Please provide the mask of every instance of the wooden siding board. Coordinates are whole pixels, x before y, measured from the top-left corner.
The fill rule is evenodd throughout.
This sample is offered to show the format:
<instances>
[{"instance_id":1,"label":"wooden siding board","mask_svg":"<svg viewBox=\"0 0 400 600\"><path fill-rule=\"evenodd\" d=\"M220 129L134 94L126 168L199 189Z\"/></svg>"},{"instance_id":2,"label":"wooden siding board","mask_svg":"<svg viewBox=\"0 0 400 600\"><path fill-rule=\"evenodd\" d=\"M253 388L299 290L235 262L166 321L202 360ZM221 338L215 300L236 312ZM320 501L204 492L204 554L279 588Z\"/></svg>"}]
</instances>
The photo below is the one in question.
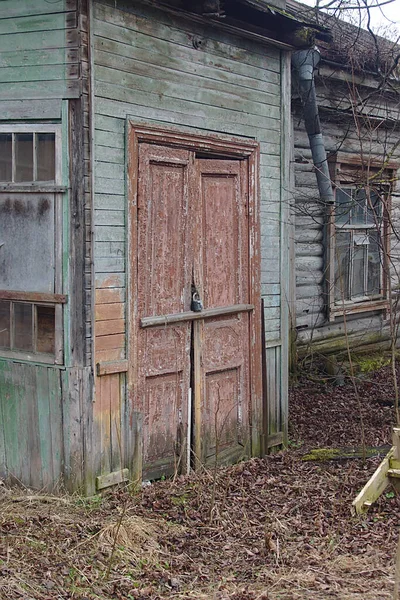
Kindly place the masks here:
<instances>
[{"instance_id":1,"label":"wooden siding board","mask_svg":"<svg viewBox=\"0 0 400 600\"><path fill-rule=\"evenodd\" d=\"M45 99L37 100L33 99L29 100L24 99L16 100L0 100L0 113L3 120L17 120L46 119L60 119L61 115L61 98L55 99Z\"/></svg>"},{"instance_id":2,"label":"wooden siding board","mask_svg":"<svg viewBox=\"0 0 400 600\"><path fill-rule=\"evenodd\" d=\"M49 13L56 13L76 10L77 6L77 0L62 0L58 2L48 2L48 0L24 0L24 2L17 2L14 0L2 0L0 3L0 19L7 19L11 20L23 16L45 15Z\"/></svg>"},{"instance_id":3,"label":"wooden siding board","mask_svg":"<svg viewBox=\"0 0 400 600\"><path fill-rule=\"evenodd\" d=\"M265 116L249 114L244 110L232 109L229 112L220 106L213 106L204 102L192 101L190 95L182 83L182 89L188 93L182 98L171 98L161 92L160 94L144 92L116 84L104 83L96 80L95 88L96 95L102 98L129 104L131 112L140 110L139 116L155 118L154 111L168 111L173 115L186 115L187 118L192 117L191 122L204 129L204 118L209 122L215 121L220 127L229 113L229 121L230 125L249 127L256 129L265 129L269 131L279 131L280 123L279 119L272 116ZM175 117L171 122L181 125L182 117ZM203 119L202 124L199 122Z\"/></svg>"},{"instance_id":4,"label":"wooden siding board","mask_svg":"<svg viewBox=\"0 0 400 600\"><path fill-rule=\"evenodd\" d=\"M20 34L24 34L32 32L38 32L54 30L62 30L77 27L77 17L75 12L64 13L53 13L48 15L32 16L22 16L9 19L0 18L0 35L7 34L7 35Z\"/></svg>"},{"instance_id":5,"label":"wooden siding board","mask_svg":"<svg viewBox=\"0 0 400 600\"><path fill-rule=\"evenodd\" d=\"M263 45L240 38L196 24L196 34L201 36L203 31L207 41L206 52L200 53L193 48L192 39L194 32L183 19L175 18L160 11L146 7L144 16L140 16L140 6L135 6L135 13L118 10L95 3L94 19L98 34L106 38L104 25L113 25L119 28L116 39L131 44L135 31L152 38L152 46L156 47L158 41L167 41L185 50L195 60L200 55L202 60L208 61L215 66L215 60L218 56L218 65L221 69L227 60L227 70L240 70L245 75L278 83L280 76L279 51L273 48L268 48ZM159 51L164 52L166 47L161 47ZM108 28L110 40L112 34Z\"/></svg>"},{"instance_id":6,"label":"wooden siding board","mask_svg":"<svg viewBox=\"0 0 400 600\"><path fill-rule=\"evenodd\" d=\"M32 50L27 50L2 52L0 56L0 68L12 68L31 67L46 65L56 65L77 64L79 63L79 50L74 48L70 49L60 48L62 47L44 50L42 49ZM2 70L2 80L4 76Z\"/></svg>"},{"instance_id":7,"label":"wooden siding board","mask_svg":"<svg viewBox=\"0 0 400 600\"><path fill-rule=\"evenodd\" d=\"M52 428L50 405L52 399L49 386L48 369L41 369L36 371L36 381L37 419L34 424L39 439L40 453L40 469L38 469L40 476L40 484L32 482L32 485L37 488L51 489L52 482L56 479L53 470L53 457L52 438L51 434Z\"/></svg>"},{"instance_id":8,"label":"wooden siding board","mask_svg":"<svg viewBox=\"0 0 400 600\"><path fill-rule=\"evenodd\" d=\"M191 75L186 72L182 81L182 75L170 70L157 68L153 63L151 68L153 76L150 81L148 77L148 64L115 56L105 53L97 53L96 79L105 83L119 84L129 88L140 90L146 93L161 93L167 97L182 98L182 88L183 81L188 94L197 102L239 110L243 110L252 114L279 118L279 89L261 92L254 90L250 93L247 88L241 88L234 84L232 85ZM101 54L101 62L97 55Z\"/></svg>"},{"instance_id":9,"label":"wooden siding board","mask_svg":"<svg viewBox=\"0 0 400 600\"><path fill-rule=\"evenodd\" d=\"M52 477L53 485L59 483L63 467L64 460L63 451L62 416L62 402L63 400L61 390L61 374L59 370L48 368L47 371L48 380L49 398L50 428L46 435L50 433L51 443Z\"/></svg>"},{"instance_id":10,"label":"wooden siding board","mask_svg":"<svg viewBox=\"0 0 400 600\"><path fill-rule=\"evenodd\" d=\"M127 39L119 39L120 33L116 28L113 37L118 39L107 39L107 33L103 37L101 30L95 40L94 45L98 64L103 64L103 54L114 54L122 58L122 64L126 69L133 61L142 63L141 70L150 64L177 74L181 77L183 73L189 76L193 75L199 78L202 83L206 80L216 85L220 82L227 86L236 86L235 94L248 94L250 90L269 94L278 93L278 87L279 79L272 81L264 76L261 80L259 72L255 73L250 70L243 74L239 72L240 68L233 68L232 64L218 62L218 72L215 68L215 63L208 54L200 53L192 48L182 48L177 45L173 56L167 56L169 40L155 40L151 47L148 46L148 36L144 35L139 32L135 33L135 45L134 49Z\"/></svg>"},{"instance_id":11,"label":"wooden siding board","mask_svg":"<svg viewBox=\"0 0 400 600\"><path fill-rule=\"evenodd\" d=\"M43 81L21 82L8 83L0 82L0 100L23 100L27 98L35 99L64 98L78 98L81 93L81 84L79 80L74 80L68 81L61 79L62 80L51 81L44 83Z\"/></svg>"}]
</instances>

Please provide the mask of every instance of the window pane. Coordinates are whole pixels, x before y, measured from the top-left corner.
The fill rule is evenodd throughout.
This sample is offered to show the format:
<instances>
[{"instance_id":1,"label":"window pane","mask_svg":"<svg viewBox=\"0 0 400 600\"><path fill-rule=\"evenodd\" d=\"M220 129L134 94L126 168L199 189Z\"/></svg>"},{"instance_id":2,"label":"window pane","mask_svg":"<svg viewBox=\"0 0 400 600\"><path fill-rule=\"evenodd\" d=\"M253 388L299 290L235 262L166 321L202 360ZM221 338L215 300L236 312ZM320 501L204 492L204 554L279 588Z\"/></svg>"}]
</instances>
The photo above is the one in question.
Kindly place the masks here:
<instances>
[{"instance_id":1,"label":"window pane","mask_svg":"<svg viewBox=\"0 0 400 600\"><path fill-rule=\"evenodd\" d=\"M32 351L33 349L33 328L32 309L32 305L20 303L13 303L14 317L14 348L19 350Z\"/></svg>"},{"instance_id":2,"label":"window pane","mask_svg":"<svg viewBox=\"0 0 400 600\"><path fill-rule=\"evenodd\" d=\"M16 168L15 181L18 182L33 181L33 133L25 133L23 134L15 134L15 154Z\"/></svg>"},{"instance_id":3,"label":"window pane","mask_svg":"<svg viewBox=\"0 0 400 600\"><path fill-rule=\"evenodd\" d=\"M379 234L376 232L370 232L369 238L368 257L368 272L367 295L380 295L381 279L381 256L379 240Z\"/></svg>"},{"instance_id":4,"label":"window pane","mask_svg":"<svg viewBox=\"0 0 400 600\"><path fill-rule=\"evenodd\" d=\"M37 352L50 354L54 354L55 344L55 308L52 306L36 306L37 326L37 339L36 346Z\"/></svg>"},{"instance_id":5,"label":"window pane","mask_svg":"<svg viewBox=\"0 0 400 600\"><path fill-rule=\"evenodd\" d=\"M367 223L372 224L376 226L380 224L381 220L382 210L382 202L380 197L375 191L371 191L369 200L367 203Z\"/></svg>"},{"instance_id":6,"label":"window pane","mask_svg":"<svg viewBox=\"0 0 400 600\"><path fill-rule=\"evenodd\" d=\"M352 297L364 296L364 287L365 265L366 250L367 246L363 245L356 245L355 243L353 250L353 266L352 289Z\"/></svg>"},{"instance_id":7,"label":"window pane","mask_svg":"<svg viewBox=\"0 0 400 600\"><path fill-rule=\"evenodd\" d=\"M55 133L46 133L44 134L37 134L36 138L37 140L37 181L53 181L55 178Z\"/></svg>"},{"instance_id":8,"label":"window pane","mask_svg":"<svg viewBox=\"0 0 400 600\"><path fill-rule=\"evenodd\" d=\"M0 301L0 348L10 348L10 302Z\"/></svg>"},{"instance_id":9,"label":"window pane","mask_svg":"<svg viewBox=\"0 0 400 600\"><path fill-rule=\"evenodd\" d=\"M352 204L352 195L351 197L352 190L348 188L342 188L344 189L336 188L336 202L335 219L336 223L342 225L350 223L350 215Z\"/></svg>"},{"instance_id":10,"label":"window pane","mask_svg":"<svg viewBox=\"0 0 400 600\"><path fill-rule=\"evenodd\" d=\"M350 296L348 283L349 277L350 251L350 233L338 231L336 233L335 271L334 294L335 301L340 302L343 300L348 300Z\"/></svg>"},{"instance_id":11,"label":"window pane","mask_svg":"<svg viewBox=\"0 0 400 600\"><path fill-rule=\"evenodd\" d=\"M351 223L357 225L361 225L366 223L366 203L367 203L365 190L359 190L355 191L352 211L351 216Z\"/></svg>"},{"instance_id":12,"label":"window pane","mask_svg":"<svg viewBox=\"0 0 400 600\"><path fill-rule=\"evenodd\" d=\"M54 211L54 194L21 194L17 193L9 194L0 194L0 244L3 244L0 250L0 289L9 290L54 293L55 254Z\"/></svg>"},{"instance_id":13,"label":"window pane","mask_svg":"<svg viewBox=\"0 0 400 600\"><path fill-rule=\"evenodd\" d=\"M7 182L12 181L12 134L0 134L0 181Z\"/></svg>"}]
</instances>

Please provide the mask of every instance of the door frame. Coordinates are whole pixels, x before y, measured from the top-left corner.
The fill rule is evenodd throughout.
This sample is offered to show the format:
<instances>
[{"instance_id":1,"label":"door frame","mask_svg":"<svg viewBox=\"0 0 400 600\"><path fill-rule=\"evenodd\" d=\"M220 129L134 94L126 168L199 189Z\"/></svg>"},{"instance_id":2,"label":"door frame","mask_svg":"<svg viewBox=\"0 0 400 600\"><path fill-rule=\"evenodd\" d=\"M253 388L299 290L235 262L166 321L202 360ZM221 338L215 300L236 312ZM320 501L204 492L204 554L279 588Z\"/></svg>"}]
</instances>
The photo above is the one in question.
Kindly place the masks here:
<instances>
[{"instance_id":1,"label":"door frame","mask_svg":"<svg viewBox=\"0 0 400 600\"><path fill-rule=\"evenodd\" d=\"M259 144L256 140L239 138L215 133L205 134L193 133L170 127L138 124L127 118L127 198L128 202L127 221L127 242L128 256L126 268L127 311L127 355L128 359L127 390L128 397L133 394L138 376L136 355L137 341L135 324L136 320L137 238L137 211L139 143L147 143L185 149L217 158L227 158L246 159L248 166L248 217L249 303L255 306L250 314L249 365L249 387L250 391L249 406L251 456L261 456L264 450L263 440L266 433L263 426L266 407L263 406L262 390L261 313L260 257L260 235ZM137 434L141 436L140 417L135 412L135 406L128 399L128 422L132 423ZM140 450L137 457L127 457L133 468L133 472L136 477L141 474L141 455ZM134 440L134 447L139 450L141 444L141 440Z\"/></svg>"}]
</instances>

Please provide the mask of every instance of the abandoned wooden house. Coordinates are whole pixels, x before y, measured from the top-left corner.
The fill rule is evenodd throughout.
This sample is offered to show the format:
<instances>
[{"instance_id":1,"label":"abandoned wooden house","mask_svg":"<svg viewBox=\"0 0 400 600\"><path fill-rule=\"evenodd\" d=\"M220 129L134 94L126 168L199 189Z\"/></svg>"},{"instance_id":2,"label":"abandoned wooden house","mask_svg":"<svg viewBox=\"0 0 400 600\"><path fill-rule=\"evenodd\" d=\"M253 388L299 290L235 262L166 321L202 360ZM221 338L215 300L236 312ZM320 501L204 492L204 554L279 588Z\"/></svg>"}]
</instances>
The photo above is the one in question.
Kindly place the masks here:
<instances>
[{"instance_id":1,"label":"abandoned wooden house","mask_svg":"<svg viewBox=\"0 0 400 600\"><path fill-rule=\"evenodd\" d=\"M291 212L289 241L292 269L289 298L293 354L301 358L312 357L326 360L335 369L335 360L332 355L346 356L348 347L353 352L373 352L389 346L396 333L395 325L400 264L398 226L400 196L396 188L400 163L400 92L397 63L400 49L396 44L336 18L319 13L317 22L329 30L331 37L317 40L319 52L311 50L295 57L293 80L293 123L294 135L293 176L294 200ZM286 7L295 15L299 15L311 22L316 20L315 10L289 0ZM314 70L313 95L304 79ZM322 148L322 152L316 160L313 154Z\"/></svg>"},{"instance_id":2,"label":"abandoned wooden house","mask_svg":"<svg viewBox=\"0 0 400 600\"><path fill-rule=\"evenodd\" d=\"M303 24L283 11L285 0L225 0L223 9L217 0L185 2L176 0L2 0L0 10L0 478L36 488L54 488L58 484L88 493L123 480L152 479L217 459L226 462L264 453L269 445L283 442L287 424L288 303L288 244L290 157L290 58Z\"/></svg>"}]
</instances>

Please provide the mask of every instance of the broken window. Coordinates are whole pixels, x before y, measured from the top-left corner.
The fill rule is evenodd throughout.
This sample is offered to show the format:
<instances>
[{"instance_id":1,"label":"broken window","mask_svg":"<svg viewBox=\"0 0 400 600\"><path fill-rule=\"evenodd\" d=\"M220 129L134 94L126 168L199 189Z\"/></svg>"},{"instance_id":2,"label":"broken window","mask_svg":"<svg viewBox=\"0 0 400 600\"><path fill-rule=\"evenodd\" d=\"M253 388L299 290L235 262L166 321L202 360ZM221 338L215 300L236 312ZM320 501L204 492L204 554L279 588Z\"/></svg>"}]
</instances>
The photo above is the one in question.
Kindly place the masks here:
<instances>
[{"instance_id":1,"label":"broken window","mask_svg":"<svg viewBox=\"0 0 400 600\"><path fill-rule=\"evenodd\" d=\"M61 131L58 125L17 126L0 126L0 354L5 355L18 353L28 358L41 354L41 360L60 363L62 343L60 337L62 329L62 280L61 265L62 243L62 192L59 163Z\"/></svg>"},{"instance_id":2,"label":"broken window","mask_svg":"<svg viewBox=\"0 0 400 600\"><path fill-rule=\"evenodd\" d=\"M380 196L374 191L370 191L369 196L364 189L340 188L336 190L335 224L336 234L334 292L335 302L348 301L354 301L380 298L382 294L382 204Z\"/></svg>"},{"instance_id":3,"label":"broken window","mask_svg":"<svg viewBox=\"0 0 400 600\"><path fill-rule=\"evenodd\" d=\"M385 267L387 260L387 220L391 173L369 167L367 175L360 165L336 165L335 205L332 209L330 244L330 314L334 316L340 314L387 308L387 289ZM362 183L367 180L367 184Z\"/></svg>"}]
</instances>

